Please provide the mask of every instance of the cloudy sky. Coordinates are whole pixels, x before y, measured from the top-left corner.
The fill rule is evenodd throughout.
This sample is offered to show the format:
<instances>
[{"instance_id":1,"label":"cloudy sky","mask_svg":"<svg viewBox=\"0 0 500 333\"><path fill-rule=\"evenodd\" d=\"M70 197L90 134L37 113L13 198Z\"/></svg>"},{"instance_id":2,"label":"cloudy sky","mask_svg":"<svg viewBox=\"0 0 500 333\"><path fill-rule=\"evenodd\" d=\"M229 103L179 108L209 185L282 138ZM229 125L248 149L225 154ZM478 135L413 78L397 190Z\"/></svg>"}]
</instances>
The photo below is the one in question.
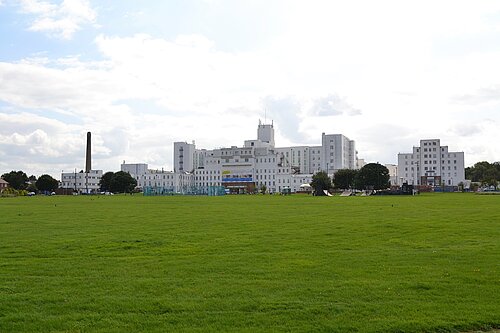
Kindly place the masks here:
<instances>
[{"instance_id":1,"label":"cloudy sky","mask_svg":"<svg viewBox=\"0 0 500 333\"><path fill-rule=\"evenodd\" d=\"M83 169L86 131L93 133L93 168L116 172L124 159L127 163L147 163L153 168L172 169L172 146L174 141L196 141L197 147L206 149L242 144L245 139L255 138L258 119L274 120L277 146L320 144L322 131L328 134L341 133L356 141L359 157L372 162L397 163L397 152L407 152L423 138L440 138L451 150L464 151L467 166L483 160L500 161L500 1L410 1L178 0L174 1L0 0L0 173L21 169L29 174L49 173L59 179L61 170Z\"/></svg>"}]
</instances>

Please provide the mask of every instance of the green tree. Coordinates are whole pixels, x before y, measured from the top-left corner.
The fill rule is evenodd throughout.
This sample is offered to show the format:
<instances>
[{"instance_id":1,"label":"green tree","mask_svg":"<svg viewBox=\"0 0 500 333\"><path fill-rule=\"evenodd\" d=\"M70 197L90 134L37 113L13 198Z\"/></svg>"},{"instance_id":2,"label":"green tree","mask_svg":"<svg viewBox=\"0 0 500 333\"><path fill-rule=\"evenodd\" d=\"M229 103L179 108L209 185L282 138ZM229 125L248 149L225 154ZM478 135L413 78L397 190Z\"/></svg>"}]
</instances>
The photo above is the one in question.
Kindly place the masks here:
<instances>
[{"instance_id":1,"label":"green tree","mask_svg":"<svg viewBox=\"0 0 500 333\"><path fill-rule=\"evenodd\" d=\"M111 192L125 193L129 193L132 192L137 185L137 181L127 172L119 171L115 173L111 179L110 184L110 188Z\"/></svg>"},{"instance_id":2,"label":"green tree","mask_svg":"<svg viewBox=\"0 0 500 333\"><path fill-rule=\"evenodd\" d=\"M58 188L58 181L49 175L45 174L40 176L37 180L35 184L39 191L51 192Z\"/></svg>"},{"instance_id":3,"label":"green tree","mask_svg":"<svg viewBox=\"0 0 500 333\"><path fill-rule=\"evenodd\" d=\"M386 189L390 187L389 178L390 180L389 171L385 166L378 163L369 163L362 167L358 172L355 181L355 187L360 190L377 190Z\"/></svg>"},{"instance_id":4,"label":"green tree","mask_svg":"<svg viewBox=\"0 0 500 333\"><path fill-rule=\"evenodd\" d=\"M357 170L347 169L340 169L334 173L333 180L334 188L339 189L350 189L354 187L354 182L358 172Z\"/></svg>"},{"instance_id":5,"label":"green tree","mask_svg":"<svg viewBox=\"0 0 500 333\"><path fill-rule=\"evenodd\" d=\"M500 178L500 162L496 162L491 164L486 161L481 161L483 162L478 162L471 167L467 167L465 170L465 174L466 178L474 182L479 182L484 185L492 185L496 186Z\"/></svg>"},{"instance_id":6,"label":"green tree","mask_svg":"<svg viewBox=\"0 0 500 333\"><path fill-rule=\"evenodd\" d=\"M27 185L28 178L26 174L22 171L13 171L4 174L0 177L2 178L8 182L11 187L17 190L21 190L26 189Z\"/></svg>"},{"instance_id":7,"label":"green tree","mask_svg":"<svg viewBox=\"0 0 500 333\"><path fill-rule=\"evenodd\" d=\"M325 171L320 171L313 175L311 184L309 184L313 187L314 191L314 195L319 196L323 196L325 195L324 190L329 190L333 187L332 186L331 180Z\"/></svg>"},{"instance_id":8,"label":"green tree","mask_svg":"<svg viewBox=\"0 0 500 333\"><path fill-rule=\"evenodd\" d=\"M110 171L103 174L103 175L101 178L99 183L101 191L111 191L111 182L113 177L115 173Z\"/></svg>"}]
</instances>

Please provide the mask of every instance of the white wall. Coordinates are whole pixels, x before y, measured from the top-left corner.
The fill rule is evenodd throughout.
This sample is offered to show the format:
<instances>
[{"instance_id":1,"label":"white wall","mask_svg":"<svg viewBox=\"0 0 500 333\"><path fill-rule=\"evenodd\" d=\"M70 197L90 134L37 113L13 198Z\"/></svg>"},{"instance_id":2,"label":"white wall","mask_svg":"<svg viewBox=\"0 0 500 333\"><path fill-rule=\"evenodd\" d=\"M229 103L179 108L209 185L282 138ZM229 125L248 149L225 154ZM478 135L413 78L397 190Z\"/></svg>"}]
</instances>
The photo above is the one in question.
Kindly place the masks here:
<instances>
[{"instance_id":1,"label":"white wall","mask_svg":"<svg viewBox=\"0 0 500 333\"><path fill-rule=\"evenodd\" d=\"M447 146L441 146L439 139L420 140L420 146L414 147L412 153L402 153L398 154L398 168L397 172L398 184L406 183L416 185L422 185L421 180L423 176L433 177L440 177L442 185L452 186L456 186L460 183L465 181L464 152L450 152Z\"/></svg>"},{"instance_id":2,"label":"white wall","mask_svg":"<svg viewBox=\"0 0 500 333\"><path fill-rule=\"evenodd\" d=\"M74 173L61 173L61 187L75 190L80 193L95 193L99 192L100 188L99 183L101 179L103 174L103 170L90 170L89 174L82 172Z\"/></svg>"}]
</instances>

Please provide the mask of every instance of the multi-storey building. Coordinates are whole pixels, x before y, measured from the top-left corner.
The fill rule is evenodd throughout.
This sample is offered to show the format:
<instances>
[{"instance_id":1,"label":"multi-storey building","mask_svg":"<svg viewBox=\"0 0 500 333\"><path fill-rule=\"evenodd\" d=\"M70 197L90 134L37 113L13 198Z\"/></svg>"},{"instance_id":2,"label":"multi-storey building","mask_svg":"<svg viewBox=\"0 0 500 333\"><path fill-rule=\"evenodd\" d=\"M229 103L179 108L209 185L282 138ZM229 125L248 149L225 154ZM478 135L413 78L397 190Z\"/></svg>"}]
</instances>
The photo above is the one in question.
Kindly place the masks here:
<instances>
[{"instance_id":1,"label":"multi-storey building","mask_svg":"<svg viewBox=\"0 0 500 333\"><path fill-rule=\"evenodd\" d=\"M103 174L103 170L89 170L89 172L79 171L81 172L62 173L61 178L61 188L71 190L76 193L87 194L91 194L98 193L100 189L99 183L101 179Z\"/></svg>"},{"instance_id":2,"label":"multi-storey building","mask_svg":"<svg viewBox=\"0 0 500 333\"><path fill-rule=\"evenodd\" d=\"M159 188L163 188L173 193L186 193L193 185L193 177L191 173L183 172L176 172L152 169L148 169L148 165L143 163L137 164L129 164L123 163L121 166L121 171L128 172L137 182L137 186L143 189L147 187Z\"/></svg>"},{"instance_id":3,"label":"multi-storey building","mask_svg":"<svg viewBox=\"0 0 500 333\"><path fill-rule=\"evenodd\" d=\"M397 165L391 164L385 164L385 166L388 170L390 179L389 179L391 186L398 186Z\"/></svg>"},{"instance_id":4,"label":"multi-storey building","mask_svg":"<svg viewBox=\"0 0 500 333\"><path fill-rule=\"evenodd\" d=\"M354 141L341 134L322 135L322 146L297 146L276 148L274 138L274 124L263 124L259 122L256 139L244 141L243 147L235 146L211 150L201 149L196 149L195 145L184 142L174 142L174 172L189 172L193 174L195 187L223 186L229 191L239 193L265 187L270 192L277 192L289 187L292 191L298 191L301 185L311 182L313 174L319 171L326 171L330 176L339 169L357 169L357 154Z\"/></svg>"},{"instance_id":5,"label":"multi-storey building","mask_svg":"<svg viewBox=\"0 0 500 333\"><path fill-rule=\"evenodd\" d=\"M194 171L195 167L195 162L197 159L198 154L195 154L196 149L194 143L190 144L185 142L174 142L174 172L190 172Z\"/></svg>"},{"instance_id":6,"label":"multi-storey building","mask_svg":"<svg viewBox=\"0 0 500 333\"><path fill-rule=\"evenodd\" d=\"M329 174L341 169L357 169L357 153L355 147L355 142L340 134L335 134L327 135L322 132L322 157L321 170L328 170Z\"/></svg>"},{"instance_id":7,"label":"multi-storey building","mask_svg":"<svg viewBox=\"0 0 500 333\"><path fill-rule=\"evenodd\" d=\"M420 140L420 146L414 147L412 153L402 153L398 154L398 163L397 172L399 185L406 183L414 185L447 186L457 186L465 181L464 152L450 152L447 146L441 146L439 139Z\"/></svg>"},{"instance_id":8,"label":"multi-storey building","mask_svg":"<svg viewBox=\"0 0 500 333\"><path fill-rule=\"evenodd\" d=\"M299 146L275 148L274 125L258 123L257 139L245 140L242 147L234 146L209 150L196 148L194 143L180 142L174 142L174 172L167 171L149 170L146 164L122 164L121 170L128 172L137 180L140 187L163 187L172 192L186 193L196 188L205 193L212 187L224 187L227 192L238 193L252 192L256 189L266 188L268 192L275 193L287 188L294 192L301 190L301 185L311 183L313 174L319 171L327 171L331 177L336 170L346 168L353 169L357 167L357 154L354 141L350 140L341 134L326 135L322 133L322 146Z\"/></svg>"}]
</instances>

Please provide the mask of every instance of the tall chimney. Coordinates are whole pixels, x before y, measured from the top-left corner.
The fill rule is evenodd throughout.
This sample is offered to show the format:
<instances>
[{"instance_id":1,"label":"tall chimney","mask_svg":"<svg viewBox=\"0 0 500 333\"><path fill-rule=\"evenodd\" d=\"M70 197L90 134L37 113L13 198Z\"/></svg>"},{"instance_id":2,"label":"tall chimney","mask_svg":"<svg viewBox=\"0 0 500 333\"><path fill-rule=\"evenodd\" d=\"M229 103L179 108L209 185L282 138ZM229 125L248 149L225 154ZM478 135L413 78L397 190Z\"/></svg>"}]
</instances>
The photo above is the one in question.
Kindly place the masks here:
<instances>
[{"instance_id":1,"label":"tall chimney","mask_svg":"<svg viewBox=\"0 0 500 333\"><path fill-rule=\"evenodd\" d=\"M91 169L91 132L87 132L87 137L86 154L86 158L85 173L89 173Z\"/></svg>"}]
</instances>

